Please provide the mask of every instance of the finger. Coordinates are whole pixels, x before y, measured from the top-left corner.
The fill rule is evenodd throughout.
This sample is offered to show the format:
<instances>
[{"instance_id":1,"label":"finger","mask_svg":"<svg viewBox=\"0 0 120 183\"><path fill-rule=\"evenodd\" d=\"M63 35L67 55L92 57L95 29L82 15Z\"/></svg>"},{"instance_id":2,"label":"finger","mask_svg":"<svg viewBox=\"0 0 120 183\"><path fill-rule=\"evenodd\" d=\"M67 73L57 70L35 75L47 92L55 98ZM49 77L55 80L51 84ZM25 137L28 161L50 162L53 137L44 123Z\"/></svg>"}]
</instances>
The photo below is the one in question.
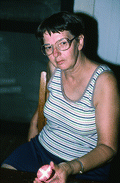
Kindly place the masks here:
<instances>
[{"instance_id":1,"label":"finger","mask_svg":"<svg viewBox=\"0 0 120 183\"><path fill-rule=\"evenodd\" d=\"M50 164L51 168L54 169L55 169L55 165L53 161L51 161Z\"/></svg>"}]
</instances>

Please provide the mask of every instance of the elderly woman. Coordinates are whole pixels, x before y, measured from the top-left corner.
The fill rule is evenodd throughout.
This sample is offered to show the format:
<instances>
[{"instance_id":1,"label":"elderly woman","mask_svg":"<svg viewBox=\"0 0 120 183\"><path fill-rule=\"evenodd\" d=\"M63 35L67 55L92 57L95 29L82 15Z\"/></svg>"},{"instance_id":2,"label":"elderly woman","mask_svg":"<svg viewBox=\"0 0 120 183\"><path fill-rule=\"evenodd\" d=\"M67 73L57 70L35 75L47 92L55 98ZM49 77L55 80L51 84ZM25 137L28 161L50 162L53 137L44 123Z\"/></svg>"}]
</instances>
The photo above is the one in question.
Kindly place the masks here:
<instances>
[{"instance_id":1,"label":"elderly woman","mask_svg":"<svg viewBox=\"0 0 120 183\"><path fill-rule=\"evenodd\" d=\"M50 163L50 165L55 169L55 174L50 182L59 183L65 183L69 174L74 174L81 179L98 180L107 180L109 173L110 166L109 162L113 158L117 151L118 118L119 112L119 97L116 80L112 72L108 66L99 64L87 58L82 51L84 44L84 28L82 20L74 15L66 12L60 12L51 16L43 21L37 30L37 36L42 44L41 49L44 55L48 56L51 76L48 84L49 96L44 108L44 114L47 119L47 124L38 135L37 124L38 113L37 110L31 122L29 133L29 142L21 146L13 152L13 154L4 161L3 166L4 167L14 168L18 170L36 172L40 166Z\"/></svg>"}]
</instances>

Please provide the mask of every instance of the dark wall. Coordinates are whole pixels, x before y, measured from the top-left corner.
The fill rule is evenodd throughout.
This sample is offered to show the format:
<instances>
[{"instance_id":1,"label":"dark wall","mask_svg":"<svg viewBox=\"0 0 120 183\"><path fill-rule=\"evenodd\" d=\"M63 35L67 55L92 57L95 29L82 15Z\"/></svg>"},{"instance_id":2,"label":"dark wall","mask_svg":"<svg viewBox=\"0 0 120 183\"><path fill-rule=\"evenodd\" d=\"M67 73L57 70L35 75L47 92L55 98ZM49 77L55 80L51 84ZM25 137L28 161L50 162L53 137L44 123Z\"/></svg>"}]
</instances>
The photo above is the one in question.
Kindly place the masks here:
<instances>
[{"instance_id":1,"label":"dark wall","mask_svg":"<svg viewBox=\"0 0 120 183\"><path fill-rule=\"evenodd\" d=\"M1 72L0 81L0 120L7 121L18 122L22 122L22 123L30 121L36 109L38 103L38 99L39 83L40 73L42 70L46 70L47 62L47 58L41 54L40 50L40 46L34 35L37 28L41 21L50 15L57 12L62 11L68 11L73 12L73 6L74 0L65 0L67 1L61 0L36 0L32 1L24 0L18 1L14 0L8 1L10 0L1 0L0 13L1 26L0 29L0 50L1 54L0 59L0 74Z\"/></svg>"},{"instance_id":2,"label":"dark wall","mask_svg":"<svg viewBox=\"0 0 120 183\"><path fill-rule=\"evenodd\" d=\"M47 59L40 51L40 46L34 34L39 24L43 19L52 14L60 11L61 7L61 0L53 0L51 1L47 0L41 1L43 0L31 1L24 0L19 1L11 0L12 1L5 0L1 0L0 17L1 21L0 40L0 50L1 54L0 59L0 74L1 72L0 80L0 119L5 121L20 122L24 123L30 121L38 103L38 99L39 83L40 73L42 70L46 70L47 63Z\"/></svg>"}]
</instances>

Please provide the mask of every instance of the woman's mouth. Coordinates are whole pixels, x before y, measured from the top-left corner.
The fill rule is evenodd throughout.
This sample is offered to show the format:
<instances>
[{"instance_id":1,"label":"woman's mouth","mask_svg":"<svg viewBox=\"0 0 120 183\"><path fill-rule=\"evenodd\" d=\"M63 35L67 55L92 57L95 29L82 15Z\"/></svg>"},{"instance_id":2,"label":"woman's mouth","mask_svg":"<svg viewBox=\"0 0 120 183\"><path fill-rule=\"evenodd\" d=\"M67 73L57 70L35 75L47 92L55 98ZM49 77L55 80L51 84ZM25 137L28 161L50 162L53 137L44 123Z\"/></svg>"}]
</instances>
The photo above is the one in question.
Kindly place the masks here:
<instances>
[{"instance_id":1,"label":"woman's mouth","mask_svg":"<svg viewBox=\"0 0 120 183\"><path fill-rule=\"evenodd\" d=\"M64 63L64 60L59 60L61 61L56 61L58 65L60 65Z\"/></svg>"}]
</instances>

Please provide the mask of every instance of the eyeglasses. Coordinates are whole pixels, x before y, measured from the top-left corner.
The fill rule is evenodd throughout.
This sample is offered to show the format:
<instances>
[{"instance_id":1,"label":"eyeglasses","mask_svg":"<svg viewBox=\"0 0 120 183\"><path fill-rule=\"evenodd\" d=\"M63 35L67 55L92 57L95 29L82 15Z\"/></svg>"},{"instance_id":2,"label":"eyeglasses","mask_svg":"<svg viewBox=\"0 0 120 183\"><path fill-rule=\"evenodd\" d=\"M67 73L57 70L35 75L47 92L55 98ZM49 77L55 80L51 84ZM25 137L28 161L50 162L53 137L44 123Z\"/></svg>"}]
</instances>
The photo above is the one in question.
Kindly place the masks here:
<instances>
[{"instance_id":1,"label":"eyeglasses","mask_svg":"<svg viewBox=\"0 0 120 183\"><path fill-rule=\"evenodd\" d=\"M59 40L55 43L55 46L58 50L63 51L68 50L70 48L72 41L77 37L74 37L74 38L70 40L67 38L63 38ZM45 44L41 46L41 50L44 55L47 56L51 55L53 52L53 45L47 44Z\"/></svg>"}]
</instances>

